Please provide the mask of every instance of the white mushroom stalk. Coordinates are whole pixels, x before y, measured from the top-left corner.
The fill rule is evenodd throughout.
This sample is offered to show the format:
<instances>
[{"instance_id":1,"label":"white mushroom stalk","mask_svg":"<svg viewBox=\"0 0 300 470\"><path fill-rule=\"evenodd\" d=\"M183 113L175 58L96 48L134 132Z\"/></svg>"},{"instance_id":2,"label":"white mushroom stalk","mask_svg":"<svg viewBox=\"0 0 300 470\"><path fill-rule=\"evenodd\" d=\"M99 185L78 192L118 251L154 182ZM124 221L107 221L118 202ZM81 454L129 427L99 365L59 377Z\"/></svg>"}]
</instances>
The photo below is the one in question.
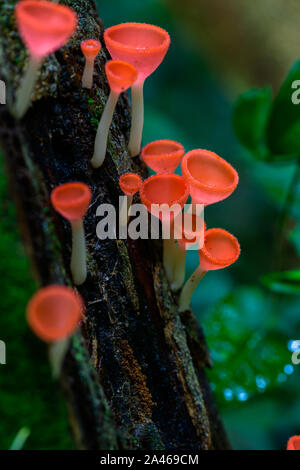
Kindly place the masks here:
<instances>
[{"instance_id":1,"label":"white mushroom stalk","mask_svg":"<svg viewBox=\"0 0 300 470\"><path fill-rule=\"evenodd\" d=\"M134 66L131 65L123 61L114 60L107 62L105 66L106 76L110 86L110 94L99 123L95 141L93 157L90 164L95 168L99 168L103 163L105 158L109 131L116 105L120 94L128 89L137 79L137 72Z\"/></svg>"},{"instance_id":2,"label":"white mushroom stalk","mask_svg":"<svg viewBox=\"0 0 300 470\"><path fill-rule=\"evenodd\" d=\"M144 82L140 82L133 85L131 89L132 107L132 115L130 137L128 147L128 149L132 157L139 155L141 147L142 138L144 121L144 107L143 88Z\"/></svg>"},{"instance_id":3,"label":"white mushroom stalk","mask_svg":"<svg viewBox=\"0 0 300 470\"><path fill-rule=\"evenodd\" d=\"M206 273L206 271L203 271L200 266L199 266L190 277L185 284L181 292L179 300L179 311L182 312L188 310L190 307L191 299L194 291L200 281L204 276Z\"/></svg>"},{"instance_id":4,"label":"white mushroom stalk","mask_svg":"<svg viewBox=\"0 0 300 470\"><path fill-rule=\"evenodd\" d=\"M75 285L80 285L84 283L86 279L87 275L87 259L86 250L85 235L83 223L82 219L71 221L72 233L72 247L71 264L70 266L73 280Z\"/></svg>"},{"instance_id":5,"label":"white mushroom stalk","mask_svg":"<svg viewBox=\"0 0 300 470\"><path fill-rule=\"evenodd\" d=\"M42 60L34 57L30 57L28 66L25 74L23 78L20 86L16 94L16 99L15 106L13 111L14 115L17 119L21 119L25 114L30 105L32 93L33 93L37 80L38 76L38 72L42 64Z\"/></svg>"},{"instance_id":6,"label":"white mushroom stalk","mask_svg":"<svg viewBox=\"0 0 300 470\"><path fill-rule=\"evenodd\" d=\"M108 138L109 130L112 120L114 112L119 96L120 95L112 91L111 90L108 100L106 104L98 126L94 147L94 153L91 161L91 165L95 168L99 168L103 164L106 154L107 142Z\"/></svg>"}]
</instances>

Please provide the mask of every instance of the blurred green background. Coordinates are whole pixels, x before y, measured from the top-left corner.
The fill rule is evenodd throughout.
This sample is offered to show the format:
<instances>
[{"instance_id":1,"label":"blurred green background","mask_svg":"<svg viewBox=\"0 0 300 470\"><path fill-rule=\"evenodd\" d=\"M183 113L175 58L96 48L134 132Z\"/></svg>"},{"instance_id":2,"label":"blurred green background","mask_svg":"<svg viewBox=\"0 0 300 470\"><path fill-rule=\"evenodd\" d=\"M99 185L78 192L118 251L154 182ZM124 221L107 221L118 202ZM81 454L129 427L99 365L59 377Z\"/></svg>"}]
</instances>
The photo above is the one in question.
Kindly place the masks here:
<instances>
[{"instance_id":1,"label":"blurred green background","mask_svg":"<svg viewBox=\"0 0 300 470\"><path fill-rule=\"evenodd\" d=\"M139 21L158 24L171 33L172 45L164 62L153 76L147 80L145 88L145 118L144 143L164 137L180 141L186 149L205 148L215 151L229 161L239 171L240 181L238 189L229 199L206 210L205 218L208 227L223 227L238 237L243 252L238 263L230 269L208 274L201 283L193 298L193 308L204 327L214 364L209 376L223 420L234 449L284 449L289 435L300 434L300 368L291 364L293 341L300 339L300 296L271 292L261 282L261 277L275 269L290 269L299 266L300 244L300 200L299 185L296 180L286 215L280 257L276 248L277 225L295 169L295 161L271 163L258 159L239 145L233 129L233 106L238 95L249 88L267 85L277 89L297 55L296 39L299 35L294 18L300 15L300 9L293 0L288 0L283 9L281 0L272 1L272 18L268 14L269 1L265 1L265 9L255 0L245 7L235 0L228 0L225 10L217 0L187 0L183 2L167 0L131 0L127 2L102 0L99 4L99 12L106 26L127 21ZM0 262L2 310L0 317L0 339L7 343L7 365L0 367L0 449L8 449L19 430L25 426L31 431L24 446L28 449L69 449L75 446L69 432L65 403L58 387L52 382L44 348L29 332L24 319L24 308L35 287L18 234L14 207L9 196L4 171L1 166L0 179ZM191 252L188 256L189 275L197 265L197 256ZM286 48L279 44L275 32L279 22Z\"/></svg>"}]
</instances>

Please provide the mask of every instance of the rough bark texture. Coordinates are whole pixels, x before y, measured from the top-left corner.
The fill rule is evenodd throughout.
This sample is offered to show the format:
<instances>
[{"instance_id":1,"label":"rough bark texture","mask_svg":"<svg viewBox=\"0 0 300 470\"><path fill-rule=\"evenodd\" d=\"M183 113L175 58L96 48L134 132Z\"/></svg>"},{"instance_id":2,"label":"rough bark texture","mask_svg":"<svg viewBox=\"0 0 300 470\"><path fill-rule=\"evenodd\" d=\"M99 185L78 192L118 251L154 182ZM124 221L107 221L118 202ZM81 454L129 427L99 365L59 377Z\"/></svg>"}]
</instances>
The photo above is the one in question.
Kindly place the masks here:
<instances>
[{"instance_id":1,"label":"rough bark texture","mask_svg":"<svg viewBox=\"0 0 300 470\"><path fill-rule=\"evenodd\" d=\"M86 303L86 311L81 330L74 337L65 361L61 378L66 395L72 427L79 449L182 449L189 450L229 448L205 375L204 366L210 367L210 360L201 328L190 311L179 316L176 300L170 292L161 261L161 243L148 241L98 240L96 234L96 207L102 203L112 203L117 207L120 191L118 185L119 176L126 171L135 171L145 178L147 171L139 159L131 160L126 149L130 120L127 96L122 96L118 103L110 133L107 156L103 167L95 172L89 163L92 153L97 121L103 109L108 93L103 67L108 55L104 47L96 62L95 85L91 91L83 90L80 83L83 67L83 60L79 46L80 40L92 37L102 40L103 26L98 19L94 3L89 0L65 0L79 15L79 26L76 34L67 45L45 62L35 94L33 105L23 120L17 124L10 115L8 110L26 63L26 53L15 28L13 9L14 2L9 0L0 5L1 50L0 63L1 77L7 84L7 107L1 106L0 139L15 199L18 206L22 230L40 284L58 283L71 284L69 267L71 243L70 225L51 208L49 197L51 190L59 184L70 181L83 181L92 188L93 200L85 220L88 255L88 279L79 289Z\"/></svg>"}]
</instances>

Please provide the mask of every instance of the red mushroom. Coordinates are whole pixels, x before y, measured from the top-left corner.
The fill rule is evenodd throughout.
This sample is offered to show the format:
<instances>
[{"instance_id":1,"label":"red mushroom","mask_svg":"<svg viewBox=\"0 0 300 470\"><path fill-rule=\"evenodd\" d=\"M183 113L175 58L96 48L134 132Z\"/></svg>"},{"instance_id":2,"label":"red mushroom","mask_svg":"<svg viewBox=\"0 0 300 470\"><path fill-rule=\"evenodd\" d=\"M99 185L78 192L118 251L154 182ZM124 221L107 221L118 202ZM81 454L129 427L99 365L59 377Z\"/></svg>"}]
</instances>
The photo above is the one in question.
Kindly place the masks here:
<instances>
[{"instance_id":1,"label":"red mushroom","mask_svg":"<svg viewBox=\"0 0 300 470\"><path fill-rule=\"evenodd\" d=\"M83 307L83 302L80 296L72 289L68 287L60 285L52 285L41 289L32 297L27 306L27 319L31 328L38 337L44 341L50 343L58 341L73 334L77 327L82 315Z\"/></svg>"},{"instance_id":2,"label":"red mushroom","mask_svg":"<svg viewBox=\"0 0 300 470\"><path fill-rule=\"evenodd\" d=\"M300 450L300 436L295 435L290 438L287 445L287 450Z\"/></svg>"},{"instance_id":3,"label":"red mushroom","mask_svg":"<svg viewBox=\"0 0 300 470\"><path fill-rule=\"evenodd\" d=\"M163 229L163 261L167 276L171 283L173 276L174 249L176 249L174 237L174 233L172 233L172 224L173 220L182 210L189 196L188 187L185 181L180 175L173 174L167 175L155 175L150 177L144 181L140 189L140 197L142 202L150 213L161 220Z\"/></svg>"},{"instance_id":4,"label":"red mushroom","mask_svg":"<svg viewBox=\"0 0 300 470\"><path fill-rule=\"evenodd\" d=\"M52 285L41 289L32 297L27 306L27 320L32 331L42 340L51 344L49 352L54 378L58 376L66 353L70 343L70 338L77 328L82 316L84 308L84 304L80 295L70 288L62 285Z\"/></svg>"},{"instance_id":5,"label":"red mushroom","mask_svg":"<svg viewBox=\"0 0 300 470\"><path fill-rule=\"evenodd\" d=\"M85 237L84 233L83 218L87 211L91 200L91 192L89 187L82 183L68 183L59 186L52 191L51 196L51 201L54 208L65 218L70 221L72 229L72 246L71 269L73 280L76 285L79 285L85 282L87 274Z\"/></svg>"},{"instance_id":6,"label":"red mushroom","mask_svg":"<svg viewBox=\"0 0 300 470\"><path fill-rule=\"evenodd\" d=\"M198 250L202 248L204 240L205 223L202 216L187 212L185 213L181 213L174 221L174 234L177 241L177 249L174 255L174 273L171 288L174 292L180 289L184 282L185 274L185 268L186 252L191 249Z\"/></svg>"},{"instance_id":7,"label":"red mushroom","mask_svg":"<svg viewBox=\"0 0 300 470\"><path fill-rule=\"evenodd\" d=\"M111 124L114 111L120 94L128 89L135 81L137 77L137 72L134 66L122 61L113 60L106 63L105 67L107 79L109 83L111 91L99 124L96 136L94 148L94 154L91 163L94 168L98 168L102 165L105 158L109 128Z\"/></svg>"},{"instance_id":8,"label":"red mushroom","mask_svg":"<svg viewBox=\"0 0 300 470\"><path fill-rule=\"evenodd\" d=\"M203 247L199 251L199 255L200 265L190 277L185 284L181 292L179 302L179 311L183 311L188 310L193 293L197 285L206 273L208 271L222 269L227 267L234 263L238 258L240 254L240 246L236 238L228 232L222 229L210 229L205 232Z\"/></svg>"},{"instance_id":9,"label":"red mushroom","mask_svg":"<svg viewBox=\"0 0 300 470\"><path fill-rule=\"evenodd\" d=\"M19 119L24 115L29 106L32 93L37 79L37 73L45 57L65 44L75 31L77 24L77 17L70 7L55 4L48 1L40 0L27 0L18 2L15 8L16 19L19 31L24 41L28 48L30 56L29 65L20 87L17 93L14 114Z\"/></svg>"},{"instance_id":10,"label":"red mushroom","mask_svg":"<svg viewBox=\"0 0 300 470\"><path fill-rule=\"evenodd\" d=\"M133 157L139 154L141 145L144 115L143 92L143 87L145 79L154 72L163 60L166 54L170 44L170 38L168 33L161 28L152 25L140 23L124 23L109 28L105 31L104 36L106 45L113 59L119 60L123 60L135 66L138 72L138 76L137 80L132 87L132 119L130 139L128 147L130 152Z\"/></svg>"},{"instance_id":11,"label":"red mushroom","mask_svg":"<svg viewBox=\"0 0 300 470\"><path fill-rule=\"evenodd\" d=\"M89 39L81 42L80 46L83 54L85 57L85 65L82 78L82 86L85 88L91 89L93 84L94 65L95 59L101 49L101 43L98 41L93 39Z\"/></svg>"},{"instance_id":12,"label":"red mushroom","mask_svg":"<svg viewBox=\"0 0 300 470\"><path fill-rule=\"evenodd\" d=\"M153 141L145 146L142 150L141 156L146 165L158 174L169 174L174 172L181 161L184 155L184 147L179 143L175 141L171 140L164 139L164 140Z\"/></svg>"},{"instance_id":13,"label":"red mushroom","mask_svg":"<svg viewBox=\"0 0 300 470\"><path fill-rule=\"evenodd\" d=\"M142 180L140 176L134 173L126 173L121 176L119 180L119 184L121 189L126 196L124 199L120 209L120 227L126 226L128 221L129 215L129 210L132 204L133 197L139 190L142 184Z\"/></svg>"},{"instance_id":14,"label":"red mushroom","mask_svg":"<svg viewBox=\"0 0 300 470\"><path fill-rule=\"evenodd\" d=\"M235 169L226 161L216 154L207 150L197 149L189 152L184 156L181 165L182 173L190 188L190 192L193 203L203 204L208 205L222 200L228 197L236 189L238 182L238 175Z\"/></svg>"}]
</instances>

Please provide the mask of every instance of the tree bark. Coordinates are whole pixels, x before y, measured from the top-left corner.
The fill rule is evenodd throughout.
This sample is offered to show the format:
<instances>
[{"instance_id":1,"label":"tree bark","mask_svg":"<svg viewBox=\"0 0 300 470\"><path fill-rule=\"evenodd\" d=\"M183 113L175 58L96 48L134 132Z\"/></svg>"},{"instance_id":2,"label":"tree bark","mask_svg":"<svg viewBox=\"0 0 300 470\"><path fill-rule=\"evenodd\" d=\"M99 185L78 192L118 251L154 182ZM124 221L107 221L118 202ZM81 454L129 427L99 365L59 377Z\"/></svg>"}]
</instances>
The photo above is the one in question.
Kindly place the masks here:
<instances>
[{"instance_id":1,"label":"tree bark","mask_svg":"<svg viewBox=\"0 0 300 470\"><path fill-rule=\"evenodd\" d=\"M75 35L67 45L46 60L41 72L31 108L20 122L16 122L8 112L27 61L24 47L21 42L14 23L14 1L8 0L0 6L1 49L0 62L1 78L7 84L7 106L0 106L0 139L13 194L17 205L21 228L38 281L42 285L57 283L72 285L70 270L71 233L69 224L52 209L49 198L52 189L60 184L71 181L82 181L89 185L94 196L85 221L88 256L88 277L86 282L78 288L86 303L86 310L80 331L75 334L65 360L60 380L65 391L72 429L79 449L199 450L204 449L225 449L229 447L204 371L211 363L201 328L190 310L179 316L176 297L171 294L161 262L161 243L141 240L99 240L96 235L96 207L102 203L111 203L118 207L118 198L121 194L118 184L119 175L131 170L146 178L147 170L138 158L130 159L127 148L130 121L130 112L126 94L121 97L117 106L110 132L107 155L103 166L97 170L92 169L89 163L92 153L97 124L109 92L104 72L104 64L108 57L103 40L103 25L98 19L94 2L89 0L66 0L62 2L72 7L79 16L79 26ZM104 48L96 60L95 85L91 91L80 87L84 61L79 47L80 41L89 38L101 39Z\"/></svg>"}]
</instances>

